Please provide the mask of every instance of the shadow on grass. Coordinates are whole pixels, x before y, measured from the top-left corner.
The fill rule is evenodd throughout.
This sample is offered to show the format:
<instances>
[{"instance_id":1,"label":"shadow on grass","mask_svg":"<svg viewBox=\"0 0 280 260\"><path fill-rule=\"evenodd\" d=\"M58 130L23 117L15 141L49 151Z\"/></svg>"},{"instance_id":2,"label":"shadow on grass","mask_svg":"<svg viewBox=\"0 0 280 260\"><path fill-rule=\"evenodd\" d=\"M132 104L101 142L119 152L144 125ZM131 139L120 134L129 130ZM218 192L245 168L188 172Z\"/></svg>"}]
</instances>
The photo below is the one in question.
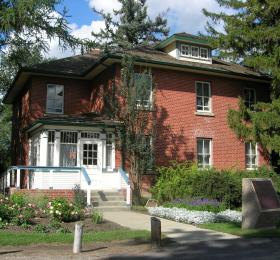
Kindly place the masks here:
<instances>
[{"instance_id":1,"label":"shadow on grass","mask_svg":"<svg viewBox=\"0 0 280 260\"><path fill-rule=\"evenodd\" d=\"M24 250L11 250L13 251L8 251L0 252L0 255L4 255L14 253L22 252Z\"/></svg>"}]
</instances>

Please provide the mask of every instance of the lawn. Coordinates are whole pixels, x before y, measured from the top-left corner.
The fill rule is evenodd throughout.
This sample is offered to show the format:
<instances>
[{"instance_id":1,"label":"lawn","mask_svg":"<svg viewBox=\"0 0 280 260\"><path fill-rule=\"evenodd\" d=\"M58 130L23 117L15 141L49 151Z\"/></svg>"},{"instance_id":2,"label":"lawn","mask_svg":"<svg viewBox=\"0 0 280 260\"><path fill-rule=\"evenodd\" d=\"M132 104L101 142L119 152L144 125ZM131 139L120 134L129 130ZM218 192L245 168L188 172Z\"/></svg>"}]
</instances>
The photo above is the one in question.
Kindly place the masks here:
<instances>
[{"instance_id":1,"label":"lawn","mask_svg":"<svg viewBox=\"0 0 280 260\"><path fill-rule=\"evenodd\" d=\"M2 246L7 245L11 245L15 246L20 245L26 245L46 243L73 243L73 233L36 233L32 232L28 233L23 233L25 232L18 233L2 230L0 233L0 245ZM134 239L139 239L148 240L150 237L150 232L142 230L119 229L119 230L93 232L84 233L83 238L83 242L106 242L119 240Z\"/></svg>"},{"instance_id":2,"label":"lawn","mask_svg":"<svg viewBox=\"0 0 280 260\"><path fill-rule=\"evenodd\" d=\"M249 230L242 230L241 225L242 224L231 223L214 223L210 224L206 224L198 225L202 228L208 229L231 234L247 238L260 237L265 238L263 237L269 238L276 237L280 237L280 228L274 229L254 230L255 229Z\"/></svg>"}]
</instances>

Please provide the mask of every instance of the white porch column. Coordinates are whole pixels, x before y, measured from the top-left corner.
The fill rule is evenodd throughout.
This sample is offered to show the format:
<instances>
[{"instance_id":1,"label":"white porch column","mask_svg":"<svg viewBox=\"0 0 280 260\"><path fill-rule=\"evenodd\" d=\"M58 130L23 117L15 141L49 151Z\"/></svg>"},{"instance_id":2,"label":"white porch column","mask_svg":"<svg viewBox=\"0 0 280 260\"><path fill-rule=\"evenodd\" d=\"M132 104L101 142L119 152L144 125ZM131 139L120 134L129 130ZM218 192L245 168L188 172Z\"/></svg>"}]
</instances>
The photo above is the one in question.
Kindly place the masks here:
<instances>
[{"instance_id":1,"label":"white porch column","mask_svg":"<svg viewBox=\"0 0 280 260\"><path fill-rule=\"evenodd\" d=\"M20 189L20 180L21 182L20 177L20 169L17 169L16 172L17 173L16 176L16 188L19 189Z\"/></svg>"},{"instance_id":2,"label":"white porch column","mask_svg":"<svg viewBox=\"0 0 280 260\"><path fill-rule=\"evenodd\" d=\"M104 169L105 171L106 167L106 135L105 133L101 133L100 135L102 151L102 170Z\"/></svg>"},{"instance_id":3,"label":"white porch column","mask_svg":"<svg viewBox=\"0 0 280 260\"><path fill-rule=\"evenodd\" d=\"M59 166L60 158L60 153L59 155L60 147L60 133L59 131L55 131L54 149L54 166Z\"/></svg>"},{"instance_id":4,"label":"white porch column","mask_svg":"<svg viewBox=\"0 0 280 260\"><path fill-rule=\"evenodd\" d=\"M81 152L82 151L81 146L81 133L79 130L78 134L77 145L77 166L81 166L82 165L81 158L82 157ZM80 185L81 187L81 182Z\"/></svg>"},{"instance_id":5,"label":"white porch column","mask_svg":"<svg viewBox=\"0 0 280 260\"><path fill-rule=\"evenodd\" d=\"M90 206L91 204L91 192L90 185L87 185L87 206Z\"/></svg>"},{"instance_id":6,"label":"white porch column","mask_svg":"<svg viewBox=\"0 0 280 260\"><path fill-rule=\"evenodd\" d=\"M126 203L127 205L131 205L131 189L130 184L127 185L126 194Z\"/></svg>"},{"instance_id":7,"label":"white porch column","mask_svg":"<svg viewBox=\"0 0 280 260\"><path fill-rule=\"evenodd\" d=\"M7 187L10 187L10 182L11 170L7 170Z\"/></svg>"},{"instance_id":8,"label":"white porch column","mask_svg":"<svg viewBox=\"0 0 280 260\"><path fill-rule=\"evenodd\" d=\"M39 164L41 166L47 166L47 155L48 139L48 131L45 131L41 133L40 136L39 143L40 141L40 151L39 155L40 153Z\"/></svg>"}]
</instances>

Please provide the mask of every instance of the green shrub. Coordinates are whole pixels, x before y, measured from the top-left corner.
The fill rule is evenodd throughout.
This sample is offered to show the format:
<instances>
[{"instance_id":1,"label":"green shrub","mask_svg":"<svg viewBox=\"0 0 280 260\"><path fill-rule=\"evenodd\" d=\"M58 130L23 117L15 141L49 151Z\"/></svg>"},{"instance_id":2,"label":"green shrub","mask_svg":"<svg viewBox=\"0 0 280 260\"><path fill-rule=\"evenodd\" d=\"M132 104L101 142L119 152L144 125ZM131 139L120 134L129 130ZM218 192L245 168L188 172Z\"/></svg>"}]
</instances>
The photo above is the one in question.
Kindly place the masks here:
<instances>
[{"instance_id":1,"label":"green shrub","mask_svg":"<svg viewBox=\"0 0 280 260\"><path fill-rule=\"evenodd\" d=\"M10 196L10 200L12 204L15 204L21 207L25 206L27 203L27 197L24 195L20 193L16 193L18 192L15 193Z\"/></svg>"},{"instance_id":2,"label":"green shrub","mask_svg":"<svg viewBox=\"0 0 280 260\"><path fill-rule=\"evenodd\" d=\"M73 203L75 207L82 209L86 207L87 203L86 197L86 193L82 190L81 190L79 185L75 185L74 190L73 188L74 194Z\"/></svg>"},{"instance_id":3,"label":"green shrub","mask_svg":"<svg viewBox=\"0 0 280 260\"><path fill-rule=\"evenodd\" d=\"M103 221L103 214L100 212L95 211L95 212L92 213L91 217L92 223L97 224L101 224Z\"/></svg>"},{"instance_id":4,"label":"green shrub","mask_svg":"<svg viewBox=\"0 0 280 260\"><path fill-rule=\"evenodd\" d=\"M83 217L83 212L81 209L77 208L75 208L73 204L68 202L66 199L62 198L57 198L50 202L48 206L49 208L49 213L54 220L59 221L67 222L71 222L79 220Z\"/></svg>"},{"instance_id":5,"label":"green shrub","mask_svg":"<svg viewBox=\"0 0 280 260\"><path fill-rule=\"evenodd\" d=\"M217 170L212 168L210 169L198 169L196 166L189 162L181 163L177 163L173 162L170 167L162 167L158 169L159 175L156 183L152 190L153 197L160 201L161 203L165 202L169 202L179 198L180 199L184 199L188 197L195 198L202 198L215 199L221 202L223 202L226 207L235 208L241 206L242 186L242 178L252 178L256 177L267 178L271 178L278 192L280 189L280 177L270 169L264 168L260 168L254 171L238 170Z\"/></svg>"},{"instance_id":6,"label":"green shrub","mask_svg":"<svg viewBox=\"0 0 280 260\"><path fill-rule=\"evenodd\" d=\"M26 197L26 201L31 204L33 204L40 209L46 209L48 205L49 199L46 195L42 194L38 194L34 195Z\"/></svg>"},{"instance_id":7,"label":"green shrub","mask_svg":"<svg viewBox=\"0 0 280 260\"><path fill-rule=\"evenodd\" d=\"M47 225L41 224L37 224L34 229L33 231L39 233L49 233L50 231L49 227Z\"/></svg>"},{"instance_id":8,"label":"green shrub","mask_svg":"<svg viewBox=\"0 0 280 260\"><path fill-rule=\"evenodd\" d=\"M28 207L18 207L17 205L13 207L13 216L11 220L12 223L19 226L24 226L32 224L32 220L35 216L35 209L32 207L26 206Z\"/></svg>"}]
</instances>

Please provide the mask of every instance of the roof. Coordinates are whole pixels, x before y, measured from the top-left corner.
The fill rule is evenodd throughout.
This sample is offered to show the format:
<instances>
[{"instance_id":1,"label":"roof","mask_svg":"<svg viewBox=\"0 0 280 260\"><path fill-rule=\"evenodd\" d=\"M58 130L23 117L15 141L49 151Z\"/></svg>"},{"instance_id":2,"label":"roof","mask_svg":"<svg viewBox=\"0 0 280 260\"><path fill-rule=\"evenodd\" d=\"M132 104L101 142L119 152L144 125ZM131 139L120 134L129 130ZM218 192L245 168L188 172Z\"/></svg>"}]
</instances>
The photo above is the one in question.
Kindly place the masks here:
<instances>
[{"instance_id":1,"label":"roof","mask_svg":"<svg viewBox=\"0 0 280 260\"><path fill-rule=\"evenodd\" d=\"M27 67L23 70L25 71L36 72L45 73L43 72L49 73L66 75L81 76L82 76L94 66L100 58L100 51L95 51L93 52L87 53L82 55L78 55L74 56L50 61L34 65L35 66Z\"/></svg>"},{"instance_id":2,"label":"roof","mask_svg":"<svg viewBox=\"0 0 280 260\"><path fill-rule=\"evenodd\" d=\"M30 75L37 74L72 77L83 79L89 79L93 77L91 73L95 68L99 73L103 70L98 70L98 66L103 65L104 70L108 64L112 64L121 60L123 53L111 53L103 54L96 50L89 53L51 61L33 66L28 68L24 68L19 71L13 83L4 98L3 102L11 104ZM136 57L136 62L142 62L151 66L163 66L170 69L182 69L200 73L212 73L226 76L237 76L246 79L255 80L270 81L270 78L266 75L258 72L248 67L233 63L226 62L213 57L212 64L201 63L177 59L164 52L161 50L149 47L141 47L127 51Z\"/></svg>"},{"instance_id":3,"label":"roof","mask_svg":"<svg viewBox=\"0 0 280 260\"><path fill-rule=\"evenodd\" d=\"M99 114L92 112L93 113L89 113L70 115L47 115L43 117L37 119L33 122L26 128L24 130L25 132L29 132L34 130L44 125L52 125L57 126L61 125L65 126L74 126L103 127L116 127L121 125L122 124L118 121L111 119L108 117L104 116L100 116Z\"/></svg>"},{"instance_id":4,"label":"roof","mask_svg":"<svg viewBox=\"0 0 280 260\"><path fill-rule=\"evenodd\" d=\"M205 46L211 48L211 47L210 43L206 37L194 35L183 32L181 33L176 33L164 40L159 43L155 46L155 48L160 50L164 48L172 43L176 41L182 41L191 43Z\"/></svg>"}]
</instances>

